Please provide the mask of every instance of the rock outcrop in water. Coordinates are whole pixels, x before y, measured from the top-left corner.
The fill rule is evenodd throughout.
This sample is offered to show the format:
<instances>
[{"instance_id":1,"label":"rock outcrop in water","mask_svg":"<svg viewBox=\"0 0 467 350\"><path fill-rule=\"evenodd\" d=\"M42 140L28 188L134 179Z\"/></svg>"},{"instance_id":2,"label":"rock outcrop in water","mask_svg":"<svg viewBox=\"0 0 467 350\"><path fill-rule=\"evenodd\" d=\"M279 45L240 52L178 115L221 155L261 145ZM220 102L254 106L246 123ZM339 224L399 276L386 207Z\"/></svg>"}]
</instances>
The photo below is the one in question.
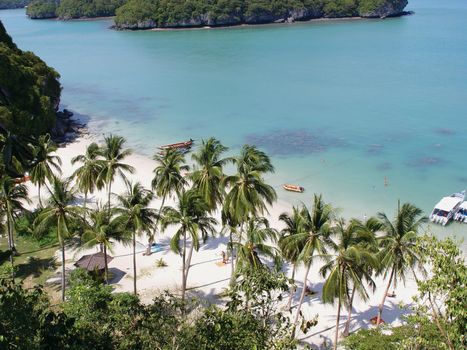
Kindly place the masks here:
<instances>
[{"instance_id":1,"label":"rock outcrop in water","mask_svg":"<svg viewBox=\"0 0 467 350\"><path fill-rule=\"evenodd\" d=\"M372 18L383 18L396 16L404 14L404 10L408 3L408 0L284 0L280 1L270 0L215 0L211 1L203 0L186 1L180 0L128 0L124 5L117 9L115 21L117 29L124 29L179 28L228 26L246 24L287 23L322 18L347 18L351 17Z\"/></svg>"}]
</instances>

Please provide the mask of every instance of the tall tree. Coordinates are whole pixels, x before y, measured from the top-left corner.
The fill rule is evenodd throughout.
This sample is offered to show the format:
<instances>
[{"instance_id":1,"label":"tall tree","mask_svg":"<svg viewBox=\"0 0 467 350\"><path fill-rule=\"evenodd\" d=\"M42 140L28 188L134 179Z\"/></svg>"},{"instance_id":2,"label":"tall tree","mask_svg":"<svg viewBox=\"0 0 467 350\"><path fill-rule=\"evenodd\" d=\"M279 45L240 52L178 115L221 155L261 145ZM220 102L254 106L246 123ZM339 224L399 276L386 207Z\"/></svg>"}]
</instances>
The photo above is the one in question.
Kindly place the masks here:
<instances>
[{"instance_id":1,"label":"tall tree","mask_svg":"<svg viewBox=\"0 0 467 350\"><path fill-rule=\"evenodd\" d=\"M109 214L111 209L111 186L117 176L126 180L126 173L134 173L135 169L130 165L123 163L125 158L132 154L132 150L124 148L125 140L123 137L112 134L104 138L104 144L102 148L102 155L104 158L104 163L97 180L101 184L106 184L108 197L108 208Z\"/></svg>"},{"instance_id":2,"label":"tall tree","mask_svg":"<svg viewBox=\"0 0 467 350\"><path fill-rule=\"evenodd\" d=\"M322 298L325 303L333 303L337 300L338 311L337 309L335 337L333 347L337 350L341 305L350 305L350 290L351 288L365 300L369 299L365 288L364 279L370 282L374 290L375 285L372 279L371 270L379 265L376 257L371 248L369 249L368 245L374 242L374 234L370 231L362 230L362 224L354 219L347 226L345 221L341 219L333 229L337 242L329 242L333 252L329 259L320 270L321 275L326 278L324 285L323 284Z\"/></svg>"},{"instance_id":3,"label":"tall tree","mask_svg":"<svg viewBox=\"0 0 467 350\"><path fill-rule=\"evenodd\" d=\"M230 189L225 197L222 212L223 223L224 227L228 226L230 231L230 240L229 244L232 258L235 254L233 249L234 245L234 237L233 233L236 233L241 244L242 230L243 224L247 221L250 216L259 216L267 212L267 204L271 205L277 198L277 195L273 187L267 184L264 180L263 175L274 170L269 158L265 153L259 150L255 146L244 145L239 155L232 160L237 169L236 174L225 177L221 184ZM232 266L231 285L234 281L234 267ZM231 264L235 264L233 258Z\"/></svg>"},{"instance_id":4,"label":"tall tree","mask_svg":"<svg viewBox=\"0 0 467 350\"><path fill-rule=\"evenodd\" d=\"M24 211L25 209L23 205L24 202L28 203L29 202L27 187L23 184L17 184L14 179L7 176L0 177L0 209L6 217L6 229L8 237L8 243L10 254L10 262L13 268L13 257L16 250L14 240L15 222L18 213ZM14 269L12 269L13 276L14 278Z\"/></svg>"},{"instance_id":5,"label":"tall tree","mask_svg":"<svg viewBox=\"0 0 467 350\"><path fill-rule=\"evenodd\" d=\"M127 190L123 195L119 195L118 199L120 206L117 210L120 216L116 219L124 231L131 232L133 253L134 294L137 295L137 279L136 256L136 236L141 236L144 232L149 233L154 223L154 219L156 214L154 210L148 207L153 197L153 193L142 186L140 182L133 183L126 181Z\"/></svg>"},{"instance_id":6,"label":"tall tree","mask_svg":"<svg viewBox=\"0 0 467 350\"><path fill-rule=\"evenodd\" d=\"M36 145L34 147L34 159L30 171L31 182L38 186L38 192L39 204L42 208L41 191L41 186L45 184L46 180L52 182L54 177L62 174L60 167L62 163L60 157L52 154L57 150L57 147L51 139L50 134L38 136Z\"/></svg>"},{"instance_id":7,"label":"tall tree","mask_svg":"<svg viewBox=\"0 0 467 350\"><path fill-rule=\"evenodd\" d=\"M242 149L240 155L233 160L237 168L237 173L233 175L225 177L223 182L230 190L226 196L223 210L227 212L241 224L247 220L250 215L257 216L266 212L266 204L271 205L277 198L275 190L265 182L263 176L265 173L273 171L273 167L268 157L265 153L260 151L253 146L245 145Z\"/></svg>"},{"instance_id":8,"label":"tall tree","mask_svg":"<svg viewBox=\"0 0 467 350\"><path fill-rule=\"evenodd\" d=\"M193 250L198 251L200 246L200 237L204 242L210 233L214 233L217 222L214 218L209 216L209 208L202 198L196 190L191 189L187 191L183 191L179 194L177 208L169 207L162 208L162 230L164 230L169 226L175 226L177 230L171 240L171 249L182 256L182 299L184 302L186 291L188 274L191 266L191 259ZM191 242L187 256L187 243Z\"/></svg>"},{"instance_id":9,"label":"tall tree","mask_svg":"<svg viewBox=\"0 0 467 350\"><path fill-rule=\"evenodd\" d=\"M75 179L78 190L84 194L84 213L86 216L86 209L88 194L92 194L96 188L101 189L103 184L98 182L98 178L106 163L101 158L101 150L97 143L91 143L86 149L85 154L76 156L71 161L72 165L78 163L83 164L75 170L71 177Z\"/></svg>"},{"instance_id":10,"label":"tall tree","mask_svg":"<svg viewBox=\"0 0 467 350\"><path fill-rule=\"evenodd\" d=\"M156 168L153 171L155 175L152 181L151 185L157 196L162 199L161 205L159 211L160 213L164 206L166 199L173 194L179 195L187 183L186 179L183 176L182 171L189 171L189 166L185 164L185 157L178 149L170 148L154 155L154 159L157 164ZM151 246L154 241L154 237L159 221L157 218L153 233L149 235L147 254L151 254Z\"/></svg>"},{"instance_id":11,"label":"tall tree","mask_svg":"<svg viewBox=\"0 0 467 350\"><path fill-rule=\"evenodd\" d=\"M294 333L301 313L301 309L306 293L308 276L313 260L318 257L322 257L327 254L327 246L331 243L329 236L331 231L330 228L333 210L330 204L325 203L321 195L314 194L314 198L313 207L311 212L303 204L301 212L303 223L303 227L302 232L287 237L283 239L283 245L285 250L292 251L298 247L302 247L298 259L306 268L302 290L294 320Z\"/></svg>"},{"instance_id":12,"label":"tall tree","mask_svg":"<svg viewBox=\"0 0 467 350\"><path fill-rule=\"evenodd\" d=\"M291 216L287 213L283 213L279 216L279 220L285 224L285 228L281 230L281 237L279 240L278 245L283 258L292 264L292 273L291 277L292 281L289 292L290 294L287 307L290 311L296 288L295 283L295 276L296 270L299 260L300 253L304 246L287 244L289 237L306 232L306 220L303 220L307 217L306 212L306 208L293 206Z\"/></svg>"},{"instance_id":13,"label":"tall tree","mask_svg":"<svg viewBox=\"0 0 467 350\"><path fill-rule=\"evenodd\" d=\"M246 273L251 270L256 270L264 267L263 263L258 255L260 254L273 259L277 264L279 256L277 250L271 244L276 243L278 234L275 229L271 228L267 219L262 217L260 218L250 218L245 225L244 235L245 240L241 243L234 243L238 253L237 274Z\"/></svg>"},{"instance_id":14,"label":"tall tree","mask_svg":"<svg viewBox=\"0 0 467 350\"><path fill-rule=\"evenodd\" d=\"M15 178L24 176L24 174L30 167L34 157L34 148L32 144L34 140L29 137L15 135L11 132L0 122L0 175L5 174L11 177Z\"/></svg>"},{"instance_id":15,"label":"tall tree","mask_svg":"<svg viewBox=\"0 0 467 350\"><path fill-rule=\"evenodd\" d=\"M49 191L51 196L47 207L39 213L35 221L35 228L37 233L44 232L52 227L56 227L57 236L61 250L62 266L61 286L62 290L62 301L65 301L65 289L66 285L65 278L65 243L74 233L70 231L72 222L82 219L81 215L83 210L79 207L74 205L76 198L75 192L72 188L69 180L62 180L58 178L54 178L52 182L52 186Z\"/></svg>"},{"instance_id":16,"label":"tall tree","mask_svg":"<svg viewBox=\"0 0 467 350\"><path fill-rule=\"evenodd\" d=\"M422 210L410 203L404 203L401 208L398 204L398 209L392 222L383 212L378 214L384 234L380 241L381 248L379 258L383 267L384 279L389 275L387 287L385 289L382 300L378 308L377 325L379 325L382 315L384 304L392 282L395 288L399 279L405 283L406 273L412 271L417 265L423 271L423 267L419 264L422 258L417 251L416 247L418 231L423 223L427 222L428 218L424 216Z\"/></svg>"},{"instance_id":17,"label":"tall tree","mask_svg":"<svg viewBox=\"0 0 467 350\"><path fill-rule=\"evenodd\" d=\"M113 242L117 241L118 242L129 243L130 238L126 231L121 229L121 225L114 216L115 210L111 210L110 218L107 209L99 208L92 211L89 217L89 223L81 238L84 247L93 247L97 245L101 247L104 254L104 262L105 266L104 271L105 282L108 283L108 264L107 253L108 251L112 252L112 248Z\"/></svg>"},{"instance_id":18,"label":"tall tree","mask_svg":"<svg viewBox=\"0 0 467 350\"><path fill-rule=\"evenodd\" d=\"M232 161L232 158L222 158L222 155L229 149L220 143L220 141L214 138L210 138L206 140L203 140L200 149L191 156L195 163L194 168L190 175L190 178L193 182L193 187L196 188L212 212L216 209L218 205L222 203L223 197L223 190L222 181L225 176L223 169L225 165Z\"/></svg>"}]
</instances>

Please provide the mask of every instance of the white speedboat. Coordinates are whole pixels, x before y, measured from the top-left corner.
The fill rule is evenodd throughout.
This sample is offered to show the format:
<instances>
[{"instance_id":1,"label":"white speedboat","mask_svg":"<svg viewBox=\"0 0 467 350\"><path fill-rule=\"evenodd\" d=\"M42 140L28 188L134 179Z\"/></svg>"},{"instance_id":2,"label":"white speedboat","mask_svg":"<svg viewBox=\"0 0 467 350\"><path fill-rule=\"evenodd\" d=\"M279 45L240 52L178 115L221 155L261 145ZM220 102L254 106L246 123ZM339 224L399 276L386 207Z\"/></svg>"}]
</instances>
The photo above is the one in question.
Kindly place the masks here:
<instances>
[{"instance_id":1,"label":"white speedboat","mask_svg":"<svg viewBox=\"0 0 467 350\"><path fill-rule=\"evenodd\" d=\"M459 207L457 211L454 216L454 220L462 222L467 223L467 201L464 201Z\"/></svg>"},{"instance_id":2,"label":"white speedboat","mask_svg":"<svg viewBox=\"0 0 467 350\"><path fill-rule=\"evenodd\" d=\"M436 205L430 216L430 220L435 223L443 225L443 226L447 224L454 216L463 202L465 198L465 191L460 192L452 194L451 196L442 198Z\"/></svg>"}]
</instances>

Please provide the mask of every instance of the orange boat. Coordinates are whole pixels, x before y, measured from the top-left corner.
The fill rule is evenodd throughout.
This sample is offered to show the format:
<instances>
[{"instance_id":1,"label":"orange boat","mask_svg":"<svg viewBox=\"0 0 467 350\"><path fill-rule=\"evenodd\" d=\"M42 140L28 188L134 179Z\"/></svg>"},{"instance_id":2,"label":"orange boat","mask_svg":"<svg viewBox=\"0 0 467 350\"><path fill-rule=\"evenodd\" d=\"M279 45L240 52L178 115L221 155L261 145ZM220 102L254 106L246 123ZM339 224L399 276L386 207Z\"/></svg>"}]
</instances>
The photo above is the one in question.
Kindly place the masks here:
<instances>
[{"instance_id":1,"label":"orange boat","mask_svg":"<svg viewBox=\"0 0 467 350\"><path fill-rule=\"evenodd\" d=\"M158 148L164 150L173 148L178 149L187 149L192 147L194 141L195 140L191 139L190 140L182 142L171 144L161 146Z\"/></svg>"},{"instance_id":2,"label":"orange boat","mask_svg":"<svg viewBox=\"0 0 467 350\"><path fill-rule=\"evenodd\" d=\"M26 175L26 176L19 178L17 178L13 181L17 184L25 183L26 182L30 180L30 177Z\"/></svg>"},{"instance_id":3,"label":"orange boat","mask_svg":"<svg viewBox=\"0 0 467 350\"><path fill-rule=\"evenodd\" d=\"M285 190L294 192L303 193L305 191L304 187L303 187L296 185L288 184L284 184L283 187Z\"/></svg>"}]
</instances>

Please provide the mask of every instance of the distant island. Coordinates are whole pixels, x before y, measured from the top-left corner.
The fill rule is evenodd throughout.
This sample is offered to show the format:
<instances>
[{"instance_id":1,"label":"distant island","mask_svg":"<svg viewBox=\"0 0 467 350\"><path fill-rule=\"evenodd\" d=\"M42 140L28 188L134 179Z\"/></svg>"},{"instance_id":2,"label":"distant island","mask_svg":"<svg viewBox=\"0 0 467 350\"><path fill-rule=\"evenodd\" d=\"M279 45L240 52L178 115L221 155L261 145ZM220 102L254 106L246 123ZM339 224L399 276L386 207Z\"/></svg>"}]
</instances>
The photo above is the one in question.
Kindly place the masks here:
<instances>
[{"instance_id":1,"label":"distant island","mask_svg":"<svg viewBox=\"0 0 467 350\"><path fill-rule=\"evenodd\" d=\"M166 28L185 28L230 26L246 24L286 23L322 18L349 18L353 17L368 18L382 18L402 15L407 4L408 0L256 0L110 0L32 0L27 9L27 15L33 19L49 18L72 19L115 16L115 28L136 30L141 29Z\"/></svg>"},{"instance_id":2,"label":"distant island","mask_svg":"<svg viewBox=\"0 0 467 350\"><path fill-rule=\"evenodd\" d=\"M6 9L10 9L23 8L28 5L31 0L0 0L0 10Z\"/></svg>"}]
</instances>

